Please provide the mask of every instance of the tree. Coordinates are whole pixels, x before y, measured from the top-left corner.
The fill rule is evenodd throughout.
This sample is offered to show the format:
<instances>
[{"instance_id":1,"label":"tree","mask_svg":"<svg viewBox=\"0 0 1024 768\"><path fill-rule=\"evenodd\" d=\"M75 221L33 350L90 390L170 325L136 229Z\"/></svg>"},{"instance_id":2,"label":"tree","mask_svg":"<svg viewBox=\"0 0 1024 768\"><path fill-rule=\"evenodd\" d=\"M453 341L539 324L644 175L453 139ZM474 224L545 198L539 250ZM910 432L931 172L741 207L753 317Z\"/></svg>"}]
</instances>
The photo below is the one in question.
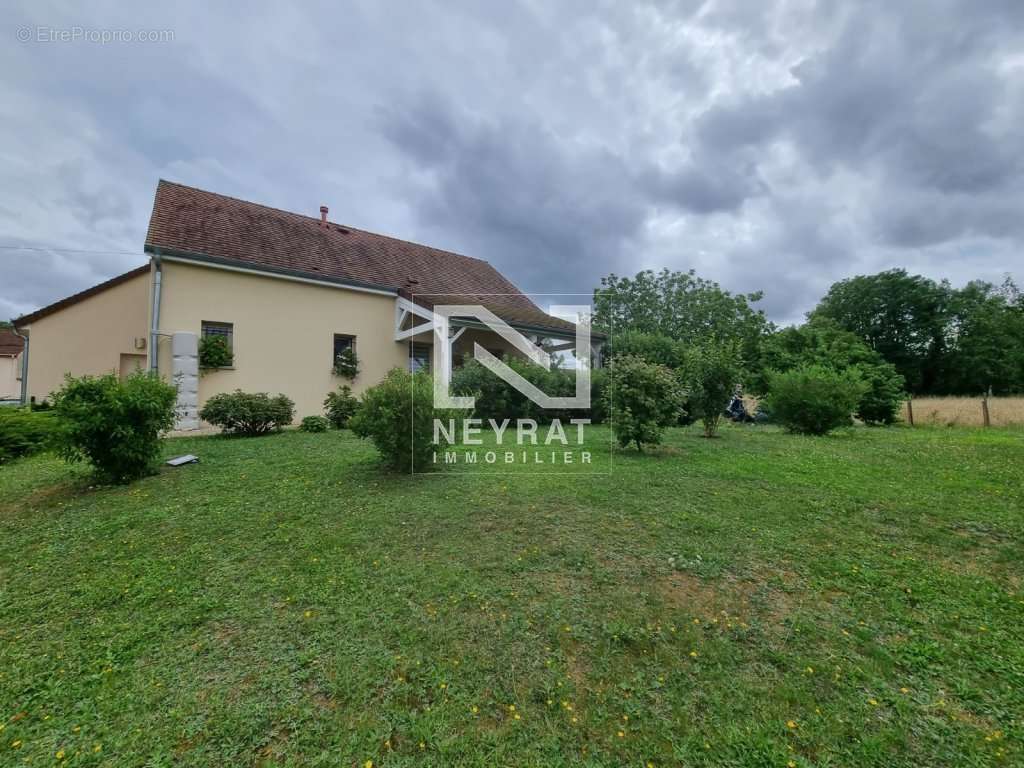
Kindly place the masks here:
<instances>
[{"instance_id":1,"label":"tree","mask_svg":"<svg viewBox=\"0 0 1024 768\"><path fill-rule=\"evenodd\" d=\"M687 402L693 416L700 419L703 424L705 437L714 437L722 415L741 380L742 372L739 349L737 343L707 343L694 348L691 352L683 375L687 394Z\"/></svg>"},{"instance_id":2,"label":"tree","mask_svg":"<svg viewBox=\"0 0 1024 768\"><path fill-rule=\"evenodd\" d=\"M993 393L1002 394L1024 391L1024 304L1019 291L1011 279L1007 278L999 289L987 282L973 281L954 294L950 305L948 336L948 353L943 361L942 376L945 391L951 394L975 394L992 389Z\"/></svg>"},{"instance_id":3,"label":"tree","mask_svg":"<svg viewBox=\"0 0 1024 768\"><path fill-rule=\"evenodd\" d=\"M684 365L687 353L686 345L664 334L626 329L612 334L606 352L606 359L611 360L618 356L634 356L639 357L647 362L662 365L672 369L678 369Z\"/></svg>"},{"instance_id":4,"label":"tree","mask_svg":"<svg viewBox=\"0 0 1024 768\"><path fill-rule=\"evenodd\" d=\"M755 392L764 393L768 391L769 372L785 372L801 366L820 364L839 371L856 369L868 386L856 408L857 417L867 423L889 424L895 421L904 397L902 376L876 352L854 334L839 327L835 321L827 318L816 317L803 326L786 328L767 337L763 345L760 372L751 380L751 387Z\"/></svg>"},{"instance_id":5,"label":"tree","mask_svg":"<svg viewBox=\"0 0 1024 768\"><path fill-rule=\"evenodd\" d=\"M922 393L942 391L941 362L946 350L947 322L953 291L946 281L939 283L919 275L910 276L904 269L895 269L868 276L859 276L834 283L811 315L811 319L831 319L841 328L853 333L895 367L911 391Z\"/></svg>"},{"instance_id":6,"label":"tree","mask_svg":"<svg viewBox=\"0 0 1024 768\"><path fill-rule=\"evenodd\" d=\"M751 306L762 298L762 293L734 294L724 290L715 282L698 277L693 270L681 272L664 269L658 273L649 270L638 273L633 279L612 274L602 279L602 287L594 293L595 325L612 334L612 345L617 334L630 331L666 336L685 346L701 343L713 338L721 342L738 341L745 360L755 360L761 339L771 326L762 311Z\"/></svg>"},{"instance_id":7,"label":"tree","mask_svg":"<svg viewBox=\"0 0 1024 768\"><path fill-rule=\"evenodd\" d=\"M663 428L676 420L680 409L680 391L676 377L664 366L646 362L640 358L626 355L615 359L610 369L610 381L607 395L612 429L620 445L624 447L633 443L641 453L645 445L660 444Z\"/></svg>"}]
</instances>

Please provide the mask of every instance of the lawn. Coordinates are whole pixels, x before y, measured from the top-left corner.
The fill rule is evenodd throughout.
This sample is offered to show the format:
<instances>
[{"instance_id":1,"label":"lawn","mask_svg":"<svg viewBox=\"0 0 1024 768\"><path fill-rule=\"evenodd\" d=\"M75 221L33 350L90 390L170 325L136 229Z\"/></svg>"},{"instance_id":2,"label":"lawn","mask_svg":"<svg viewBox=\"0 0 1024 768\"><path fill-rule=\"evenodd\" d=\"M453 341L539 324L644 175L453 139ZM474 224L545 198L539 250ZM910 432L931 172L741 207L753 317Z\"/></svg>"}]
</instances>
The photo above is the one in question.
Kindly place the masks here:
<instances>
[{"instance_id":1,"label":"lawn","mask_svg":"<svg viewBox=\"0 0 1024 768\"><path fill-rule=\"evenodd\" d=\"M91 487L84 469L39 456L0 469L0 765L360 766L647 766L922 766L1020 765L1024 758L1024 430L854 429L826 438L797 438L767 427L727 427L719 440L702 440L695 429L670 430L663 447L647 455L619 452L610 475L478 475L467 469L435 476L395 477L381 472L371 447L347 433L288 433L255 439L189 438L168 441L167 454L197 452L203 463L170 470L127 487ZM595 427L591 444L607 453L607 433Z\"/></svg>"}]
</instances>

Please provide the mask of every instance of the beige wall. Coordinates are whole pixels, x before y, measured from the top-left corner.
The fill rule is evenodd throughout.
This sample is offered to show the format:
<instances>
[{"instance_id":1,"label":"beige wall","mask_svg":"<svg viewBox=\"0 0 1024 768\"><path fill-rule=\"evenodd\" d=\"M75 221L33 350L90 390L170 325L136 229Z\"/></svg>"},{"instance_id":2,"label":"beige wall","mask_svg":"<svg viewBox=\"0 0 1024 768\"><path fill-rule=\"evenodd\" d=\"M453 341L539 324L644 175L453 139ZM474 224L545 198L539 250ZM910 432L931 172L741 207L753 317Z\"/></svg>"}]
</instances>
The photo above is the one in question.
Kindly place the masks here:
<instances>
[{"instance_id":1,"label":"beige wall","mask_svg":"<svg viewBox=\"0 0 1024 768\"><path fill-rule=\"evenodd\" d=\"M0 356L0 400L19 399L21 392L21 355L16 356Z\"/></svg>"},{"instance_id":2,"label":"beige wall","mask_svg":"<svg viewBox=\"0 0 1024 768\"><path fill-rule=\"evenodd\" d=\"M27 325L30 340L28 394L41 401L61 386L66 372L78 376L87 374L96 375L120 371L122 353L133 354L146 351L135 349L135 338L148 339L147 307L149 302L150 278L148 274L142 274Z\"/></svg>"},{"instance_id":3,"label":"beige wall","mask_svg":"<svg viewBox=\"0 0 1024 768\"><path fill-rule=\"evenodd\" d=\"M296 421L307 415L321 414L324 397L342 384L350 383L356 395L380 381L392 367L408 368L409 341L394 341L395 297L166 260L162 263L162 292L158 360L160 373L169 378L172 366L169 334L180 331L200 334L203 320L233 324L234 368L204 372L199 381L199 407L214 394L239 389L249 392L285 393L296 403ZM67 371L75 375L117 372L123 374L146 362L134 343L139 336L148 342L152 276L146 273L27 325L30 336L29 394L41 400L60 386ZM361 372L353 383L334 375L331 369L334 334L354 334ZM467 329L455 345L456 361L478 341L486 348L519 355L504 339L488 331ZM415 340L432 343L432 333L427 331ZM14 388L15 397L20 393L20 381Z\"/></svg>"},{"instance_id":4,"label":"beige wall","mask_svg":"<svg viewBox=\"0 0 1024 768\"><path fill-rule=\"evenodd\" d=\"M325 395L348 382L357 394L381 380L391 368L408 366L408 343L394 341L395 298L344 289L164 260L163 264L160 330L165 334L182 331L200 334L202 321L233 323L234 369L203 372L199 384L199 407L214 394L239 389L250 392L286 393L296 404L296 420L308 415L322 414ZM332 374L333 340L335 334L354 334L361 371L353 383ZM167 376L171 369L170 339L162 336L159 345L159 370Z\"/></svg>"}]
</instances>

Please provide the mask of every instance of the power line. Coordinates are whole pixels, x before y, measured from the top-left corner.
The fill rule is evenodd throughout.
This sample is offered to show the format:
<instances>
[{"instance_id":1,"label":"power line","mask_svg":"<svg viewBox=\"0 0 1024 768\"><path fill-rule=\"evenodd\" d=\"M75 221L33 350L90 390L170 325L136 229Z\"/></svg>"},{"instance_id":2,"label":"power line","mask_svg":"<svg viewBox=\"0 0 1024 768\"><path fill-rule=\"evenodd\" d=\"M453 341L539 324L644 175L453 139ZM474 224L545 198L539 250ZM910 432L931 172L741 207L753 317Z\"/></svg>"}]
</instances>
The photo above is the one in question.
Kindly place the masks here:
<instances>
[{"instance_id":1,"label":"power line","mask_svg":"<svg viewBox=\"0 0 1024 768\"><path fill-rule=\"evenodd\" d=\"M128 255L137 256L144 255L137 251L92 250L82 249L76 249L53 247L45 247L27 246L0 244L0 249L46 252L75 253L103 255Z\"/></svg>"}]
</instances>

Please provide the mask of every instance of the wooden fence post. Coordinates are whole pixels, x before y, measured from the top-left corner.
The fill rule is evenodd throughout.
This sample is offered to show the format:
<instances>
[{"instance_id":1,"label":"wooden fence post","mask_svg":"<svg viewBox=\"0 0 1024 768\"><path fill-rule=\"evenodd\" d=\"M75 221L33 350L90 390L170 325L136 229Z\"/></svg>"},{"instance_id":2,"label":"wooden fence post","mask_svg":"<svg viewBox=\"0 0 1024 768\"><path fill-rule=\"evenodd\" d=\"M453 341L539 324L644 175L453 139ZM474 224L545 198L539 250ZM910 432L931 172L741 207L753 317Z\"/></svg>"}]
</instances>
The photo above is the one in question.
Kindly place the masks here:
<instances>
[{"instance_id":1,"label":"wooden fence post","mask_svg":"<svg viewBox=\"0 0 1024 768\"><path fill-rule=\"evenodd\" d=\"M908 396L907 403L908 418L908 422L910 426L914 426L914 418L912 400L912 396Z\"/></svg>"},{"instance_id":2,"label":"wooden fence post","mask_svg":"<svg viewBox=\"0 0 1024 768\"><path fill-rule=\"evenodd\" d=\"M990 417L988 399L991 394L991 387L989 387L988 391L983 394L982 403L982 407L983 423L984 427L990 427Z\"/></svg>"}]
</instances>

